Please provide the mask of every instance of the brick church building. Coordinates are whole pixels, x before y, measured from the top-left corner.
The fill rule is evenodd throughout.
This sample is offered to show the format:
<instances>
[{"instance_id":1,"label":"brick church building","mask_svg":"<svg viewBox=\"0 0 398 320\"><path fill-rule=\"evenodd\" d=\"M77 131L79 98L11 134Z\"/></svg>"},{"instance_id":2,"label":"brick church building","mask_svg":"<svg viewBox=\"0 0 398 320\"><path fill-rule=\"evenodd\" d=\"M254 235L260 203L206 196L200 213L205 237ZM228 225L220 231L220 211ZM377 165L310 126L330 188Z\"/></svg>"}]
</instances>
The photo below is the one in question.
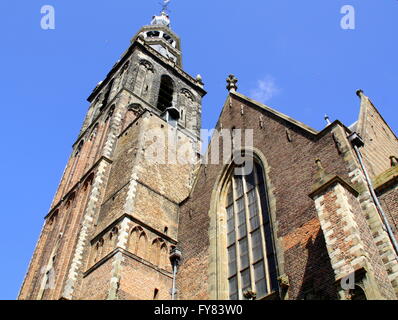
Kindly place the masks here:
<instances>
[{"instance_id":1,"label":"brick church building","mask_svg":"<svg viewBox=\"0 0 398 320\"><path fill-rule=\"evenodd\" d=\"M163 11L133 37L130 47L89 97L90 106L44 224L18 298L53 300L113 299L206 300L280 299L284 300L327 299L357 300L364 299L396 300L398 296L397 224L398 220L398 139L367 96L359 89L360 108L358 121L349 127L337 120L318 131L269 107L238 93L237 80L232 74L227 80L228 94L205 156L201 156L201 101L206 93L200 76L192 77L183 70L180 38L171 30L169 16ZM222 156L221 161L213 161L217 154ZM228 153L229 140L232 146Z\"/></svg>"}]
</instances>

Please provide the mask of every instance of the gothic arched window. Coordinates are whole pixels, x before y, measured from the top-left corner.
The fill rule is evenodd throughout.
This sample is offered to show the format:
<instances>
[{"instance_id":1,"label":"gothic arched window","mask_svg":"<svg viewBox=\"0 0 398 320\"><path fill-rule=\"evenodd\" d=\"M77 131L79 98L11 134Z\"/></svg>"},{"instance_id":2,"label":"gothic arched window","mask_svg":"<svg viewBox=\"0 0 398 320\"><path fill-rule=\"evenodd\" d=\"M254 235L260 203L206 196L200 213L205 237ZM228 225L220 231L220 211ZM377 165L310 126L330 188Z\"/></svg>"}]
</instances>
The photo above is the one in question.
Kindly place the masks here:
<instances>
[{"instance_id":1,"label":"gothic arched window","mask_svg":"<svg viewBox=\"0 0 398 320\"><path fill-rule=\"evenodd\" d=\"M142 258L142 259L146 259L147 257L147 237L144 231L142 231L138 240L137 246L136 255Z\"/></svg>"},{"instance_id":2,"label":"gothic arched window","mask_svg":"<svg viewBox=\"0 0 398 320\"><path fill-rule=\"evenodd\" d=\"M166 270L168 270L170 265L169 258L168 250L167 249L167 245L165 244L163 244L160 249L160 267Z\"/></svg>"},{"instance_id":3,"label":"gothic arched window","mask_svg":"<svg viewBox=\"0 0 398 320\"><path fill-rule=\"evenodd\" d=\"M54 223L54 221L55 223L58 217L59 210L57 209L50 217L48 221L48 223L51 227Z\"/></svg>"},{"instance_id":4,"label":"gothic arched window","mask_svg":"<svg viewBox=\"0 0 398 320\"><path fill-rule=\"evenodd\" d=\"M255 293L256 299L260 299L277 290L278 286L277 279L276 261L268 203L266 186L262 167L255 161L252 173L246 176L232 175L227 184L226 210L227 220L227 240L228 278L229 298L233 300L252 298Z\"/></svg>"}]
</instances>

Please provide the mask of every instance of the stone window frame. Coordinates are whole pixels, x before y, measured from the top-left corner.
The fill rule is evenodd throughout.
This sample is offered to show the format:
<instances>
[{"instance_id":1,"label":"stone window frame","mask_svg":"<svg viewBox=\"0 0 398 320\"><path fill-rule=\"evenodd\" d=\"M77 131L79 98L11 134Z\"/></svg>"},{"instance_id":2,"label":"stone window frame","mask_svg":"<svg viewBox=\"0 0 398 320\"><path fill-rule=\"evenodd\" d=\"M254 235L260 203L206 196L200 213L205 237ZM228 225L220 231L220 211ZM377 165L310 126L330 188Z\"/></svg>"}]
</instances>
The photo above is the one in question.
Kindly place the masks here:
<instances>
[{"instance_id":1,"label":"stone window frame","mask_svg":"<svg viewBox=\"0 0 398 320\"><path fill-rule=\"evenodd\" d=\"M227 212L227 235L228 267L229 295L231 300L242 300L247 298L247 292L256 293L256 298L262 298L274 291L277 281L277 276L274 269L275 261L270 261L275 257L273 242L273 235L266 235L266 224L265 217L268 216L268 202L261 198L261 194L267 192L264 179L263 169L260 163L254 160L253 172L249 175L236 175L232 171L225 187L227 191L227 197L221 200ZM231 291L231 281L234 280L236 290L232 296ZM253 240L259 236L261 240L259 243ZM233 249L234 260L232 262L230 256ZM231 221L233 225L232 230L228 229ZM251 211L253 207L256 208L254 216ZM244 283L244 274L247 278L248 283ZM246 253L242 254L242 247L245 247ZM265 279L265 288L261 288L262 284ZM233 272L229 269L233 263ZM267 252L267 247L272 251ZM260 296L259 290L263 290ZM228 235L232 235L231 240ZM256 274L259 269L260 274Z\"/></svg>"},{"instance_id":2,"label":"stone window frame","mask_svg":"<svg viewBox=\"0 0 398 320\"><path fill-rule=\"evenodd\" d=\"M244 149L235 150L228 164L224 165L215 182L211 197L209 214L210 218L209 237L210 242L209 247L209 270L208 268L209 284L208 289L209 299L216 300L229 300L229 290L227 278L228 270L228 263L226 245L226 211L222 200L227 198L227 190L226 185L233 169L234 158L243 152L248 151L256 162L259 163L263 170L264 179L268 197L268 201L269 217L272 228L273 235L277 277L279 287L278 291L270 292L266 297L257 297L260 299L288 299L288 285L285 289L281 279L287 278L285 271L283 243L282 237L278 236L278 226L276 218L276 199L274 195L274 187L270 178L270 172L271 168L262 152L258 148L252 147L247 147Z\"/></svg>"}]
</instances>

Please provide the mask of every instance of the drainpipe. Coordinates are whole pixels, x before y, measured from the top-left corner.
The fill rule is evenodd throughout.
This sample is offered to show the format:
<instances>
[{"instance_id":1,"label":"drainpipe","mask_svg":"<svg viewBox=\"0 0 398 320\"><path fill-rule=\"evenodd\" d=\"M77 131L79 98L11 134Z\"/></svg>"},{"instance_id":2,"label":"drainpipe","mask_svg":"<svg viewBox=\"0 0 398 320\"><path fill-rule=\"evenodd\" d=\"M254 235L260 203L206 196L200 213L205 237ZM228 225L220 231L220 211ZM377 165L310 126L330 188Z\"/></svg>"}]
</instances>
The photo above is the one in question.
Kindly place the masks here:
<instances>
[{"instance_id":1,"label":"drainpipe","mask_svg":"<svg viewBox=\"0 0 398 320\"><path fill-rule=\"evenodd\" d=\"M171 292L171 296L172 300L175 300L176 292L177 292L176 287L176 278L178 267L180 263L182 255L181 251L179 249L175 248L171 250L170 255L170 260L173 267L173 282Z\"/></svg>"},{"instance_id":2,"label":"drainpipe","mask_svg":"<svg viewBox=\"0 0 398 320\"><path fill-rule=\"evenodd\" d=\"M383 222L383 229L387 232L392 243L395 251L396 256L396 260L398 260L398 244L388 221L385 213L382 207L376 194L371 180L365 165L359 148L364 146L364 143L361 137L355 132L348 137L350 142L351 142L353 146L365 176L372 198L381 217Z\"/></svg>"}]
</instances>

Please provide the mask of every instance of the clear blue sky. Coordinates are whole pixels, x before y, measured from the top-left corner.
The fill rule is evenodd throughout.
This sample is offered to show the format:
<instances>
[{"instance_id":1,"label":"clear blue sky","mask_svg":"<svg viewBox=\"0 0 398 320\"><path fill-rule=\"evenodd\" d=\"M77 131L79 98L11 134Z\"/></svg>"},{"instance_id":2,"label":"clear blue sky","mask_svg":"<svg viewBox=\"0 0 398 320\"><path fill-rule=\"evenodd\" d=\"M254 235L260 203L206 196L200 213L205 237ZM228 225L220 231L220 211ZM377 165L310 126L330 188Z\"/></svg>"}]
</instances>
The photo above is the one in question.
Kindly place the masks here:
<instances>
[{"instance_id":1,"label":"clear blue sky","mask_svg":"<svg viewBox=\"0 0 398 320\"><path fill-rule=\"evenodd\" d=\"M226 96L225 79L230 72L239 78L239 91L265 101L270 106L320 130L324 125L323 115L328 112L332 120L338 119L348 125L356 120L359 110L359 102L355 92L359 87L370 97L396 133L398 128L396 96L398 79L397 50L398 0L331 0L327 1L265 0L172 0L171 8L172 28L182 39L185 70L192 75L202 74L208 94L203 103L203 126L210 129L214 126ZM159 0L41 0L2 0L0 4L1 70L2 124L0 128L2 144L0 162L1 182L0 186L2 230L0 234L0 299L15 299L24 276L48 209L88 106L86 99L97 83L101 81L129 44L129 39L159 11ZM56 15L56 29L44 31L40 28L41 7L47 4L54 6ZM344 30L340 27L341 7L348 4L356 8L356 30Z\"/></svg>"}]
</instances>

